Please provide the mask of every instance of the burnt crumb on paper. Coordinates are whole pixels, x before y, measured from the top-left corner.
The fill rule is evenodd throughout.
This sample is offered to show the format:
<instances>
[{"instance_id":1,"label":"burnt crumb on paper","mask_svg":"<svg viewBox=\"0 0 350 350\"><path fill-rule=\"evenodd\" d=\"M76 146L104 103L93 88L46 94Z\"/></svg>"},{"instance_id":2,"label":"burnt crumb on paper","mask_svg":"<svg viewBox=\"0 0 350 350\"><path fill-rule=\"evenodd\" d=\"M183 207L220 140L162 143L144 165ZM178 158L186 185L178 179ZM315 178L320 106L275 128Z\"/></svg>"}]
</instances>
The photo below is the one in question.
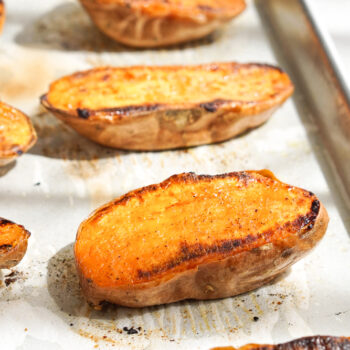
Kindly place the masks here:
<instances>
[{"instance_id":1,"label":"burnt crumb on paper","mask_svg":"<svg viewBox=\"0 0 350 350\"><path fill-rule=\"evenodd\" d=\"M5 275L4 282L7 288L10 284L11 284L17 281L19 277L19 272L15 270L11 271L8 275Z\"/></svg>"},{"instance_id":2,"label":"burnt crumb on paper","mask_svg":"<svg viewBox=\"0 0 350 350\"><path fill-rule=\"evenodd\" d=\"M348 313L350 310L343 310L345 311L336 312L335 315L338 316Z\"/></svg>"},{"instance_id":3,"label":"burnt crumb on paper","mask_svg":"<svg viewBox=\"0 0 350 350\"><path fill-rule=\"evenodd\" d=\"M129 335L137 334L141 331L141 327L135 328L133 326L129 328L127 327L123 327L123 331L127 333Z\"/></svg>"}]
</instances>

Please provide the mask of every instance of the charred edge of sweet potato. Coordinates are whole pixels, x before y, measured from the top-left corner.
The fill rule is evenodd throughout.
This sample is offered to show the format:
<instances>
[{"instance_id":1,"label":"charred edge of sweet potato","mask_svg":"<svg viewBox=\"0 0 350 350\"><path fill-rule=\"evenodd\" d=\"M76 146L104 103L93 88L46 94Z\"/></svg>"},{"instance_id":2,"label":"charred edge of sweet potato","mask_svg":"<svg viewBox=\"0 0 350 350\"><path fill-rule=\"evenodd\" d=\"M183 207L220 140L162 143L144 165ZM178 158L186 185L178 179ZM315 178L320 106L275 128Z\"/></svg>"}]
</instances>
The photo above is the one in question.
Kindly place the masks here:
<instances>
[{"instance_id":1,"label":"charred edge of sweet potato","mask_svg":"<svg viewBox=\"0 0 350 350\"><path fill-rule=\"evenodd\" d=\"M239 348L231 347L221 347L213 348L210 350L306 350L310 349L319 350L330 350L341 349L346 350L350 349L350 337L344 337L324 336L319 335L313 336L300 338L284 343L273 345L267 345L251 344L245 345Z\"/></svg>"},{"instance_id":2,"label":"charred edge of sweet potato","mask_svg":"<svg viewBox=\"0 0 350 350\"><path fill-rule=\"evenodd\" d=\"M195 183L201 181L210 181L216 179L223 179L233 177L235 177L246 186L248 185L250 179L254 179L260 181L247 172L233 172L215 175L198 175L193 172L188 172L174 175L170 177L162 182L158 184L154 184L137 189L133 191L129 192L122 196L118 198L113 202L113 206L118 205L126 205L129 200L136 198L141 201L143 200L142 196L147 193L154 192L159 188L164 189L173 184L186 183ZM109 205L104 207L97 211L98 216L94 217L97 219L109 210Z\"/></svg>"},{"instance_id":3,"label":"charred edge of sweet potato","mask_svg":"<svg viewBox=\"0 0 350 350\"><path fill-rule=\"evenodd\" d=\"M0 226L4 226L10 224L15 224L15 223L9 220L2 218L0 218Z\"/></svg>"},{"instance_id":4,"label":"charred edge of sweet potato","mask_svg":"<svg viewBox=\"0 0 350 350\"><path fill-rule=\"evenodd\" d=\"M2 244L4 245L0 245L0 252L3 251L7 252L8 251L11 249L12 249L13 245L9 244Z\"/></svg>"},{"instance_id":5,"label":"charred edge of sweet potato","mask_svg":"<svg viewBox=\"0 0 350 350\"><path fill-rule=\"evenodd\" d=\"M244 247L262 238L267 239L273 235L273 230L269 230L259 234L255 235L249 235L244 238L240 239L216 241L214 244L208 245L197 243L198 244L189 245L184 242L181 245L181 251L177 258L173 259L162 265L154 267L151 271L138 270L138 277L141 279L147 279L157 274L162 273L182 264L183 263L211 254L220 254L224 255L238 248L244 249ZM320 206L319 200L314 200L312 203L310 212L306 215L300 216L292 222L288 222L281 228L284 229L298 231L303 230L303 234L307 231L312 229L316 220Z\"/></svg>"},{"instance_id":6,"label":"charred edge of sweet potato","mask_svg":"<svg viewBox=\"0 0 350 350\"><path fill-rule=\"evenodd\" d=\"M259 171L254 171L261 176L261 179L256 177L251 174L255 173L252 171L242 171L240 172L233 172L215 175L198 175L193 172L183 173L174 175L170 177L162 182L158 184L154 184L137 189L133 191L129 192L122 196L116 199L112 204L113 206L118 205L126 205L130 199L136 198L141 201L143 200L142 196L147 193L151 192L155 192L158 188L164 189L173 184L186 183L194 183L202 181L206 181L209 182L216 179L222 179L234 177L237 178L246 188L248 185L250 180L254 180L260 182L265 178L267 178L273 181L281 182L277 178L273 178L260 174ZM95 214L99 214L94 217L97 221L99 217L103 216L105 212L109 211L109 205L108 205L98 210ZM314 197L314 193L304 190L303 189L305 196ZM290 188L294 187L292 186L284 184ZM320 205L318 201L318 211Z\"/></svg>"},{"instance_id":7,"label":"charred edge of sweet potato","mask_svg":"<svg viewBox=\"0 0 350 350\"><path fill-rule=\"evenodd\" d=\"M160 111L169 108L169 104L152 104L134 105L112 108L91 109L83 108L77 108L76 110L68 111L55 108L48 100L48 92L40 97L41 104L46 108L55 112L67 114L71 116L87 120L92 116L102 113L107 113L111 115L129 116L135 114L151 112L159 110ZM199 103L195 103L190 106L193 108L201 108L208 112L214 113L221 107L227 104L237 103L237 105L244 103L245 104L255 105L259 102L253 101L243 102L239 100L235 100L215 99L216 100ZM279 67L268 64L260 63L249 63L245 64L233 63L229 63L233 71L246 67L256 67L268 70L276 70L283 75L287 73ZM92 72L105 69L106 68L102 67L74 73L70 76L72 79L76 78L82 78L89 75ZM189 68L193 67L201 69L201 67L208 68L212 71L220 70L220 64L216 63L211 63L213 64L205 65L189 66ZM184 68L186 66L165 66L161 69L168 70L175 70ZM283 90L286 90L290 88L292 93L294 89L292 82ZM147 69L159 69L159 67L147 66ZM143 68L140 66L134 66L131 68ZM128 67L118 69L129 69Z\"/></svg>"},{"instance_id":8,"label":"charred edge of sweet potato","mask_svg":"<svg viewBox=\"0 0 350 350\"><path fill-rule=\"evenodd\" d=\"M126 116L131 116L137 114L142 114L150 112L161 111L168 109L170 105L164 104L154 104L132 105L123 107L115 108L107 108L95 110L84 108L78 108L74 111L70 112L58 109L54 107L47 101L47 94L41 97L41 102L44 107L52 111L60 113L68 114L69 116L76 117L87 120L93 116L101 113L105 113L111 115L116 115L121 117ZM190 107L203 109L208 112L214 113L221 107L226 104L231 104L236 102L241 104L241 101L234 101L228 100L219 99L208 102L195 104ZM253 105L257 102L252 101L250 102L245 102ZM177 109L176 107L173 109Z\"/></svg>"},{"instance_id":9,"label":"charred edge of sweet potato","mask_svg":"<svg viewBox=\"0 0 350 350\"><path fill-rule=\"evenodd\" d=\"M250 172L241 171L243 172L233 172L215 175L198 175L193 172L184 173L175 175L172 176L160 183L147 186L132 191L117 199L113 204L114 205L126 204L129 200L136 197L142 201L142 196L144 193L153 192L160 188L164 189L173 184L186 183L194 183L202 181L206 181L209 182L216 179L222 179L235 177L241 183L245 186L248 186L250 180L253 180L261 182L263 178L267 178L269 177L262 175L262 179L257 178ZM307 196L314 196L312 193L304 190ZM270 180L281 182L278 180L269 178ZM291 188L293 186L286 185Z\"/></svg>"},{"instance_id":10,"label":"charred edge of sweet potato","mask_svg":"<svg viewBox=\"0 0 350 350\"><path fill-rule=\"evenodd\" d=\"M278 350L287 350L291 348L302 349L321 349L332 350L341 348L345 349L344 346L346 346L346 349L350 349L350 338L341 337L323 336L310 336L312 337L307 337L294 340L288 343L278 345Z\"/></svg>"},{"instance_id":11,"label":"charred edge of sweet potato","mask_svg":"<svg viewBox=\"0 0 350 350\"><path fill-rule=\"evenodd\" d=\"M14 223L14 222L7 219L3 218L0 217L0 227L10 225L12 226L13 225L20 227L22 229L28 239L31 235L31 234L28 230L27 231L23 225L21 225ZM6 246L11 247L13 246L9 244L5 244L5 245L0 246L0 248ZM0 234L1 236L1 231Z\"/></svg>"},{"instance_id":12,"label":"charred edge of sweet potato","mask_svg":"<svg viewBox=\"0 0 350 350\"><path fill-rule=\"evenodd\" d=\"M344 349L350 349L350 338L343 337L321 336L312 336L310 337L306 337L298 339L285 343L276 345L272 347L277 350L282 350L315 349L325 350ZM262 346L261 347L257 346L258 347L251 348L257 350L270 349L271 347Z\"/></svg>"},{"instance_id":13,"label":"charred edge of sweet potato","mask_svg":"<svg viewBox=\"0 0 350 350\"><path fill-rule=\"evenodd\" d=\"M206 255L215 253L219 254L223 254L228 253L233 250L239 247L243 247L244 245L252 243L265 235L263 234L254 236L250 235L242 239L228 240L217 241L211 245L206 245L198 243L197 244L189 245L183 241L181 244L181 251L177 258L171 260L164 264L160 266L155 267L149 271L141 270L141 269L137 271L139 279L147 279L153 276L164 272L172 269L184 263ZM265 236L273 234L269 231Z\"/></svg>"}]
</instances>

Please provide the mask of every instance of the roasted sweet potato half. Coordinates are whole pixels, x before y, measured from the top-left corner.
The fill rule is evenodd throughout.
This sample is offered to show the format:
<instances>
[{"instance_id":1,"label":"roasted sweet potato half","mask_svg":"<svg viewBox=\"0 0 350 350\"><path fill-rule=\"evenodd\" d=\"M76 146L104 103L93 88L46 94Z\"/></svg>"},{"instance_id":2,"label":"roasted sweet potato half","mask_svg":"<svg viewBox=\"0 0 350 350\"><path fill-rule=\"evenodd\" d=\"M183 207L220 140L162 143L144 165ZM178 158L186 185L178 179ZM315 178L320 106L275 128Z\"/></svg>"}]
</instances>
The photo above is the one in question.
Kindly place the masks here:
<instances>
[{"instance_id":1,"label":"roasted sweet potato half","mask_svg":"<svg viewBox=\"0 0 350 350\"><path fill-rule=\"evenodd\" d=\"M22 259L26 252L27 248L27 241L30 236L30 232L29 232L22 226L14 223L6 219L0 218L0 269L10 268L18 264Z\"/></svg>"},{"instance_id":2,"label":"roasted sweet potato half","mask_svg":"<svg viewBox=\"0 0 350 350\"><path fill-rule=\"evenodd\" d=\"M259 287L269 282L312 249L325 233L328 221L327 212L315 195L310 192L279 182L270 171L256 171L236 172L214 176L198 175L187 173L173 176L161 183L139 189L122 196L98 209L80 225L75 244L75 258L83 292L90 304L97 305L104 301L132 307L140 307L174 302L185 299L212 299L233 296Z\"/></svg>"},{"instance_id":3,"label":"roasted sweet potato half","mask_svg":"<svg viewBox=\"0 0 350 350\"><path fill-rule=\"evenodd\" d=\"M5 20L5 6L2 0L0 0L0 33L1 33Z\"/></svg>"},{"instance_id":4,"label":"roasted sweet potato half","mask_svg":"<svg viewBox=\"0 0 350 350\"><path fill-rule=\"evenodd\" d=\"M33 146L37 139L36 133L30 120L24 113L0 101L0 166L5 165L15 159Z\"/></svg>"},{"instance_id":5,"label":"roasted sweet potato half","mask_svg":"<svg viewBox=\"0 0 350 350\"><path fill-rule=\"evenodd\" d=\"M288 76L278 68L272 66L256 64L217 63L195 66L141 67L113 68L109 67L100 68L78 73L62 78L51 84L49 92L42 97L42 104L64 122L89 139L106 146L123 149L142 150L157 150L184 147L223 141L265 122L271 115L293 92L293 86Z\"/></svg>"},{"instance_id":6,"label":"roasted sweet potato half","mask_svg":"<svg viewBox=\"0 0 350 350\"><path fill-rule=\"evenodd\" d=\"M155 47L171 45L196 39L206 36L239 14L244 10L246 5L244 0L133 0L80 0L93 21L100 30L113 39L127 45L137 47Z\"/></svg>"},{"instance_id":7,"label":"roasted sweet potato half","mask_svg":"<svg viewBox=\"0 0 350 350\"><path fill-rule=\"evenodd\" d=\"M297 339L286 343L274 345L249 344L238 348L232 347L218 347L211 350L350 350L350 337L343 337L321 336L311 336Z\"/></svg>"}]
</instances>

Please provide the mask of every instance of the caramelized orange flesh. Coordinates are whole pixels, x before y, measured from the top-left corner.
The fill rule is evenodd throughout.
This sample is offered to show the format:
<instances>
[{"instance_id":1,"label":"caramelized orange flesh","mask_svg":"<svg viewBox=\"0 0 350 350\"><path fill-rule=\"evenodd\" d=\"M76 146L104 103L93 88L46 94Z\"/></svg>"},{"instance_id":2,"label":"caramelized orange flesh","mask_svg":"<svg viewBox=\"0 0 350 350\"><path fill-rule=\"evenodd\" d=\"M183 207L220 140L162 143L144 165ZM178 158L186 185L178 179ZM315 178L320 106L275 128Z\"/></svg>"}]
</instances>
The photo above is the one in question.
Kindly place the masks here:
<instances>
[{"instance_id":1,"label":"caramelized orange flesh","mask_svg":"<svg viewBox=\"0 0 350 350\"><path fill-rule=\"evenodd\" d=\"M122 6L130 7L141 11L152 17L170 16L187 17L199 17L198 20L205 20L200 17L231 17L237 15L244 10L246 6L244 0L169 0L165 1L161 0L91 0L89 1L101 4L119 4Z\"/></svg>"},{"instance_id":2,"label":"caramelized orange flesh","mask_svg":"<svg viewBox=\"0 0 350 350\"><path fill-rule=\"evenodd\" d=\"M0 0L0 31L1 33L4 24L5 18L5 6L2 0Z\"/></svg>"},{"instance_id":3,"label":"caramelized orange flesh","mask_svg":"<svg viewBox=\"0 0 350 350\"><path fill-rule=\"evenodd\" d=\"M22 226L14 223L6 219L0 218L0 269L5 268L10 268L16 265L20 262L24 255L27 249L27 241L30 235L30 233Z\"/></svg>"},{"instance_id":4,"label":"caramelized orange flesh","mask_svg":"<svg viewBox=\"0 0 350 350\"><path fill-rule=\"evenodd\" d=\"M29 237L29 233L23 227L5 219L0 218L0 248L4 246L10 246L14 248L15 247L21 242Z\"/></svg>"},{"instance_id":5,"label":"caramelized orange flesh","mask_svg":"<svg viewBox=\"0 0 350 350\"><path fill-rule=\"evenodd\" d=\"M0 158L10 157L20 155L31 147L36 142L36 135L33 127L28 117L18 110L4 103L0 102Z\"/></svg>"},{"instance_id":6,"label":"caramelized orange flesh","mask_svg":"<svg viewBox=\"0 0 350 350\"><path fill-rule=\"evenodd\" d=\"M166 275L170 278L174 274L214 260L219 260L246 250L250 250L271 242L276 242L298 234L315 220L320 204L314 195L304 190L284 184L272 178L268 172L239 172L216 176L197 176L191 173L174 176L160 184L147 187L129 193L104 206L98 210L80 226L75 247L76 261L84 277L91 280L100 287L122 287L159 279Z\"/></svg>"},{"instance_id":7,"label":"caramelized orange flesh","mask_svg":"<svg viewBox=\"0 0 350 350\"><path fill-rule=\"evenodd\" d=\"M72 112L78 109L96 110L135 106L164 105L173 106L199 103L220 100L249 103L258 103L280 97L286 98L291 94L293 87L289 77L279 69L271 66L251 64L214 64L198 66L151 67L101 68L79 73L62 78L52 84L46 98L49 104L55 109Z\"/></svg>"}]
</instances>

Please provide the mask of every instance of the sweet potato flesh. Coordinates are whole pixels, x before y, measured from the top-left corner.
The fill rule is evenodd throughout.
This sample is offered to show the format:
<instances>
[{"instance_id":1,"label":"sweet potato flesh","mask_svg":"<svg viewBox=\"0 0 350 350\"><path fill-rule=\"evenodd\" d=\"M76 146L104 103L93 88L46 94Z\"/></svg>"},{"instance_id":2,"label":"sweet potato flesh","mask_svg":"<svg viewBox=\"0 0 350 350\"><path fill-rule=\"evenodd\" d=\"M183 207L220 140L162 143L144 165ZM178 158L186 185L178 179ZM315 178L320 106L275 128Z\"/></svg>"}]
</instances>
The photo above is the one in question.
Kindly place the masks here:
<instances>
[{"instance_id":1,"label":"sweet potato flesh","mask_svg":"<svg viewBox=\"0 0 350 350\"><path fill-rule=\"evenodd\" d=\"M4 4L2 0L0 0L0 31L1 33L2 29L5 19L5 8Z\"/></svg>"},{"instance_id":2,"label":"sweet potato flesh","mask_svg":"<svg viewBox=\"0 0 350 350\"><path fill-rule=\"evenodd\" d=\"M206 16L219 17L227 17L234 16L244 10L245 6L245 0L169 0L165 1L161 0L131 0L91 0L89 1L104 4L120 4L120 5L138 9L150 16L158 17L170 15L182 17Z\"/></svg>"},{"instance_id":3,"label":"sweet potato flesh","mask_svg":"<svg viewBox=\"0 0 350 350\"><path fill-rule=\"evenodd\" d=\"M15 153L21 154L29 145L35 141L36 137L32 126L30 122L26 116L21 112L14 108L4 103L0 102L0 156L9 156Z\"/></svg>"},{"instance_id":4,"label":"sweet potato flesh","mask_svg":"<svg viewBox=\"0 0 350 350\"><path fill-rule=\"evenodd\" d=\"M20 262L24 255L26 251L27 247L27 241L30 235L30 233L22 226L14 223L6 219L0 218L0 269L6 268L10 268L16 265Z\"/></svg>"},{"instance_id":5,"label":"sweet potato flesh","mask_svg":"<svg viewBox=\"0 0 350 350\"><path fill-rule=\"evenodd\" d=\"M289 236L298 234L303 226L310 222L313 208L318 210L319 203L311 193L285 184L256 172L230 173L214 177L185 174L175 176L162 183L131 192L99 209L81 225L75 247L76 260L83 275L101 287L128 286L147 281L170 277L176 273L250 249L258 247L270 242L277 242Z\"/></svg>"},{"instance_id":6,"label":"sweet potato flesh","mask_svg":"<svg viewBox=\"0 0 350 350\"><path fill-rule=\"evenodd\" d=\"M257 103L281 96L288 97L292 91L292 84L287 75L278 69L270 66L251 64L231 64L214 64L198 66L156 67L101 68L75 74L61 79L53 83L47 96L47 101L53 108L70 112L80 109L97 110L131 106L164 105L182 105L220 100L238 102Z\"/></svg>"},{"instance_id":7,"label":"sweet potato flesh","mask_svg":"<svg viewBox=\"0 0 350 350\"><path fill-rule=\"evenodd\" d=\"M29 236L28 232L21 226L13 223L7 220L0 218L0 248L5 246L8 247L15 247L21 242Z\"/></svg>"}]
</instances>

